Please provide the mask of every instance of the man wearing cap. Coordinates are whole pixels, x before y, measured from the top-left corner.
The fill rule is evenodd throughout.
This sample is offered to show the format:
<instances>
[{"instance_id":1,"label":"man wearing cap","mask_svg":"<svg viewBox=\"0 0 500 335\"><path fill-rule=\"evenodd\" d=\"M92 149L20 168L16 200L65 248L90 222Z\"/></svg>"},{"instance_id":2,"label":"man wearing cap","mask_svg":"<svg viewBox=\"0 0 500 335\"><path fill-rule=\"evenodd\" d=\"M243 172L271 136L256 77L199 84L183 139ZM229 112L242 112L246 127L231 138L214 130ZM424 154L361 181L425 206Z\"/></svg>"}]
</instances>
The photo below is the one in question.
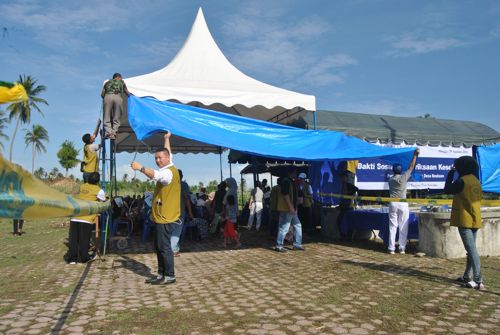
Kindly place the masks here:
<instances>
[{"instance_id":1,"label":"man wearing cap","mask_svg":"<svg viewBox=\"0 0 500 335\"><path fill-rule=\"evenodd\" d=\"M314 230L315 227L312 224L312 199L313 191L311 187L306 180L308 176L304 173L299 173L297 182L298 198L298 215L301 222L304 226L306 230L310 232Z\"/></svg>"},{"instance_id":2,"label":"man wearing cap","mask_svg":"<svg viewBox=\"0 0 500 335\"><path fill-rule=\"evenodd\" d=\"M128 97L130 95L120 73L115 73L112 79L106 81L101 92L101 96L103 99L103 104L104 114L103 118L105 133L105 138L115 139L116 134L120 125L120 120L123 110L123 93Z\"/></svg>"},{"instance_id":3,"label":"man wearing cap","mask_svg":"<svg viewBox=\"0 0 500 335\"><path fill-rule=\"evenodd\" d=\"M389 237L388 250L390 254L395 254L395 241L396 233L399 227L399 252L404 255L406 246L409 221L409 208L407 202L391 202L389 205ZM393 171L394 175L389 179L389 192L391 198L406 198L407 184L411 174L415 166L416 160L419 154L419 149L415 149L413 158L407 171L403 174L401 164L393 164Z\"/></svg>"},{"instance_id":4,"label":"man wearing cap","mask_svg":"<svg viewBox=\"0 0 500 335\"><path fill-rule=\"evenodd\" d=\"M294 232L293 250L305 251L302 245L302 230L301 223L297 215L297 201L298 193L294 181L297 175L296 167L292 166L288 170L287 177L283 178L280 184L280 190L277 201L277 209L279 212L279 225L276 245L274 250L278 252L284 252L288 249L284 249L284 239L291 225L293 226Z\"/></svg>"}]
</instances>

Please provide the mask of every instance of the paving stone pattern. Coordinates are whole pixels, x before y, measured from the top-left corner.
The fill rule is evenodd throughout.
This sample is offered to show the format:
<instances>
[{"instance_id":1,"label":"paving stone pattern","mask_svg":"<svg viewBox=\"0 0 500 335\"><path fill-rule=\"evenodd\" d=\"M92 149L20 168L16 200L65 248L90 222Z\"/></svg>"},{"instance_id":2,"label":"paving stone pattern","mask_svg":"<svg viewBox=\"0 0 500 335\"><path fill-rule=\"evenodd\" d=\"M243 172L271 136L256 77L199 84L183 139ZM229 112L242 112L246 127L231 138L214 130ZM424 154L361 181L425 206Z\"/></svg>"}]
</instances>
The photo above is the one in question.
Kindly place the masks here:
<instances>
[{"instance_id":1,"label":"paving stone pattern","mask_svg":"<svg viewBox=\"0 0 500 335\"><path fill-rule=\"evenodd\" d=\"M243 236L244 248L235 250L221 248L221 239L200 242L186 241L181 257L175 258L177 283L169 286L152 286L144 283L144 279L156 271L156 258L152 251L151 243L142 244L136 239L127 250L108 254L104 262L96 261L88 265L66 265L59 257L47 258L46 270L57 273L57 281L43 284L59 288L67 288L66 292L54 293L51 301L39 301L37 289L32 290L29 300L0 299L0 319L0 334L113 334L150 333L147 328L136 327L126 330L109 330L109 323L125 313L140 313L150 309L182 313L199 316L207 315L208 322L203 325L187 323L181 330L169 329L166 334L348 334L500 334L500 288L490 288L484 292L464 289L453 281L463 267L462 260L457 262L410 255L389 255L383 252L346 244L331 244L314 241L305 244L307 250L276 253L269 248L273 244L264 233L245 232ZM412 304L413 300L421 301L418 305Z\"/></svg>"}]
</instances>

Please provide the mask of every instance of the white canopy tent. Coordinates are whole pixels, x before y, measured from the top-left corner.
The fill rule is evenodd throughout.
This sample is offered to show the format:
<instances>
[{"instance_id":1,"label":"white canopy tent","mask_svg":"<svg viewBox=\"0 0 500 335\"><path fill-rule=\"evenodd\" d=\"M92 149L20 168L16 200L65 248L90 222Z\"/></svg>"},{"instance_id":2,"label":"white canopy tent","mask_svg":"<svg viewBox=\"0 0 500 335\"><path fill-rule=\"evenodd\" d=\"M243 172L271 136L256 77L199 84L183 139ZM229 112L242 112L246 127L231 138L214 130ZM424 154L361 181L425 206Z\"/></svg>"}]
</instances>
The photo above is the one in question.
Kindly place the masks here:
<instances>
[{"instance_id":1,"label":"white canopy tent","mask_svg":"<svg viewBox=\"0 0 500 335\"><path fill-rule=\"evenodd\" d=\"M187 40L172 61L164 68L151 73L125 79L129 92L138 97L153 97L159 100L167 100L247 117L275 122L284 122L299 116L305 112L316 110L315 96L302 94L269 85L254 79L244 74L231 64L216 44L207 26L203 13L200 7ZM117 152L125 151L130 152L144 152L163 146L163 137L158 134L142 143L138 142L133 131L130 127L126 113L122 117L120 126L115 143ZM209 152L218 153L222 149L187 139L174 136L171 140L174 152Z\"/></svg>"}]
</instances>

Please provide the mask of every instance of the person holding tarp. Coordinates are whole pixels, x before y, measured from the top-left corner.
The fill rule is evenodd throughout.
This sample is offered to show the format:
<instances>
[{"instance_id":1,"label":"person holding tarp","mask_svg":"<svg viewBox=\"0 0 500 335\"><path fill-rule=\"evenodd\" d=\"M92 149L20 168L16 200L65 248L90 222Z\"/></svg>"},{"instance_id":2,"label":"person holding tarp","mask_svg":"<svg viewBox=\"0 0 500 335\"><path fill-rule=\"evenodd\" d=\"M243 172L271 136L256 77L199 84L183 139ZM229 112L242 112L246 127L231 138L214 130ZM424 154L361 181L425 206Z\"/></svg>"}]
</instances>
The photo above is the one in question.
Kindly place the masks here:
<instances>
[{"instance_id":1,"label":"person holding tarp","mask_svg":"<svg viewBox=\"0 0 500 335\"><path fill-rule=\"evenodd\" d=\"M93 224L96 223L97 215L95 214L83 216L72 217L70 221L68 251L66 257L66 261L70 264L76 264L76 262L84 263L92 261L96 258L96 254L89 255L90 238ZM100 178L99 172L92 172L88 178L88 182L86 182L80 186L80 191L77 197L78 199L90 201L105 201L106 197L104 192L98 185Z\"/></svg>"},{"instance_id":2,"label":"person holding tarp","mask_svg":"<svg viewBox=\"0 0 500 335\"><path fill-rule=\"evenodd\" d=\"M82 140L84 143L84 148L83 152L84 154L83 160L81 163L81 171L83 174L83 181L88 182L89 175L94 172L98 172L98 163L99 159L98 156L99 144L94 143L98 133L101 122L102 120L98 119L96 128L92 134L87 133L82 136Z\"/></svg>"},{"instance_id":3,"label":"person holding tarp","mask_svg":"<svg viewBox=\"0 0 500 335\"><path fill-rule=\"evenodd\" d=\"M123 95L129 96L130 94L124 81L120 73L115 73L111 80L106 81L102 89L101 96L103 99L103 118L105 134L105 138L113 139L114 140L120 124L120 118L122 114L124 106L123 105Z\"/></svg>"},{"instance_id":4,"label":"person holding tarp","mask_svg":"<svg viewBox=\"0 0 500 335\"><path fill-rule=\"evenodd\" d=\"M388 250L390 254L395 254L395 243L396 233L399 227L399 250L401 254L405 254L409 224L409 207L407 202L391 202L389 205L389 237ZM406 198L407 186L408 181L415 166L416 160L419 154L419 149L416 149L409 167L404 174L401 164L393 164L393 171L394 175L389 179L389 192L391 198Z\"/></svg>"},{"instance_id":5,"label":"person holding tarp","mask_svg":"<svg viewBox=\"0 0 500 335\"><path fill-rule=\"evenodd\" d=\"M476 246L476 238L478 229L482 228L481 208L482 190L481 184L477 178L478 170L478 165L475 159L470 156L463 156L456 159L452 168L448 173L444 191L447 194L453 194L452 208L450 225L457 227L465 249L467 253L467 258L465 270L463 275L456 280L462 283L468 288L472 288L480 290L484 289L483 279L481 273L480 258ZM457 172L459 178L454 181L455 172Z\"/></svg>"},{"instance_id":6,"label":"person holding tarp","mask_svg":"<svg viewBox=\"0 0 500 335\"><path fill-rule=\"evenodd\" d=\"M147 279L145 283L150 283L154 285L161 285L172 284L176 282L174 263L174 256L171 245L171 241L172 235L179 225L182 225L181 216L181 181L178 169L173 164L170 149L170 139L171 133L167 132L164 136L164 147L157 150L155 154L155 161L160 170L145 167L134 160L131 164L132 169L141 172L149 178L157 182L153 196L151 218L155 225L155 233L154 248L157 256L158 266L158 275Z\"/></svg>"}]
</instances>

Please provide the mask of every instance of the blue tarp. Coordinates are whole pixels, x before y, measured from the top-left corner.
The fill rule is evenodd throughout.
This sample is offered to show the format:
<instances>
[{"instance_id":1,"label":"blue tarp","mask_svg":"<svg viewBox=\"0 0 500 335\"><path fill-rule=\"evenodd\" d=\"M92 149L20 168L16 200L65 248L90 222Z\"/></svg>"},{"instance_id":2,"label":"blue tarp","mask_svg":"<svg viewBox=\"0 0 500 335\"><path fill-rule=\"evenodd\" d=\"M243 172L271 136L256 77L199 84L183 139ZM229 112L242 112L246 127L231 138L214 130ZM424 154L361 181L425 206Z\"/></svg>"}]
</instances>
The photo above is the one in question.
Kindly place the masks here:
<instances>
[{"instance_id":1,"label":"blue tarp","mask_svg":"<svg viewBox=\"0 0 500 335\"><path fill-rule=\"evenodd\" d=\"M478 146L476 150L476 158L479 164L480 168L480 179L483 191L488 192L500 193L500 142L496 144L489 146Z\"/></svg>"},{"instance_id":2,"label":"blue tarp","mask_svg":"<svg viewBox=\"0 0 500 335\"><path fill-rule=\"evenodd\" d=\"M252 154L278 159L293 160L316 161L365 158L386 156L387 160L401 163L408 166L413 154L414 148L399 149L377 146L353 137L347 136L339 132L306 130L283 125L209 110L192 106L149 98L139 98L131 95L128 100L128 114L129 122L139 141L143 140L157 133L169 130L175 135L222 147L229 148Z\"/></svg>"}]
</instances>

